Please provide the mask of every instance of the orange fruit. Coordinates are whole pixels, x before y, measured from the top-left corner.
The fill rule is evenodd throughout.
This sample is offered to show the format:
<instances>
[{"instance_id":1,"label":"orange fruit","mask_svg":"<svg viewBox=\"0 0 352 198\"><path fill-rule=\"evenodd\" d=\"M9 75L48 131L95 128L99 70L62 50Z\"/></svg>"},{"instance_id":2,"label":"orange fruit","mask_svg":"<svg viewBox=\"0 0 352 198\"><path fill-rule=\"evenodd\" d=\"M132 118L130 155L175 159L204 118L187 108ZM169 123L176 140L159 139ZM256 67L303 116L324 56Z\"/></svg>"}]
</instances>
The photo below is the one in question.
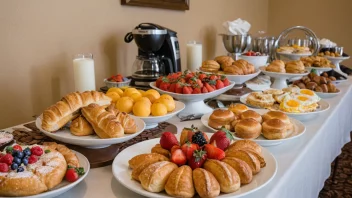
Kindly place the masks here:
<instances>
[{"instance_id":1,"label":"orange fruit","mask_svg":"<svg viewBox=\"0 0 352 198\"><path fill-rule=\"evenodd\" d=\"M133 107L133 114L136 116L146 117L150 115L151 111L151 108L149 104L144 101L140 100L141 101L136 102Z\"/></svg>"},{"instance_id":2,"label":"orange fruit","mask_svg":"<svg viewBox=\"0 0 352 198\"><path fill-rule=\"evenodd\" d=\"M135 101L137 102L142 101L150 105L149 106L153 105L152 104L148 98L146 97L140 97L140 98Z\"/></svg>"},{"instance_id":3,"label":"orange fruit","mask_svg":"<svg viewBox=\"0 0 352 198\"><path fill-rule=\"evenodd\" d=\"M140 94L137 89L133 88L126 88L123 94L123 96L129 96L133 94L134 93Z\"/></svg>"},{"instance_id":4,"label":"orange fruit","mask_svg":"<svg viewBox=\"0 0 352 198\"><path fill-rule=\"evenodd\" d=\"M164 94L159 97L162 98L168 99L174 101L173 97L167 94Z\"/></svg>"},{"instance_id":5,"label":"orange fruit","mask_svg":"<svg viewBox=\"0 0 352 198\"><path fill-rule=\"evenodd\" d=\"M130 113L132 111L133 105L133 99L129 97L123 96L125 97L122 97L117 101L115 106L118 110L123 112Z\"/></svg>"},{"instance_id":6,"label":"orange fruit","mask_svg":"<svg viewBox=\"0 0 352 198\"><path fill-rule=\"evenodd\" d=\"M109 88L109 91L108 89L107 94L111 92L116 92L121 98L123 94L123 93L122 89L115 87L111 87L113 88Z\"/></svg>"},{"instance_id":7,"label":"orange fruit","mask_svg":"<svg viewBox=\"0 0 352 198\"><path fill-rule=\"evenodd\" d=\"M116 92L108 92L110 93L106 93L106 97L107 96L111 98L113 103L115 103L119 98L120 100L120 95Z\"/></svg>"},{"instance_id":8,"label":"orange fruit","mask_svg":"<svg viewBox=\"0 0 352 198\"><path fill-rule=\"evenodd\" d=\"M146 97L153 103L154 101L160 98L160 96L159 92L155 91L157 90L151 89L147 91L146 91L144 95Z\"/></svg>"},{"instance_id":9,"label":"orange fruit","mask_svg":"<svg viewBox=\"0 0 352 198\"><path fill-rule=\"evenodd\" d=\"M163 103L159 102L156 102L152 104L151 109L151 114L154 116L162 116L167 114L167 108Z\"/></svg>"},{"instance_id":10,"label":"orange fruit","mask_svg":"<svg viewBox=\"0 0 352 198\"><path fill-rule=\"evenodd\" d=\"M159 99L155 101L158 102L159 102L163 104L167 107L167 111L170 112L172 112L175 108L175 104L174 100L172 100L164 98L159 98Z\"/></svg>"}]
</instances>

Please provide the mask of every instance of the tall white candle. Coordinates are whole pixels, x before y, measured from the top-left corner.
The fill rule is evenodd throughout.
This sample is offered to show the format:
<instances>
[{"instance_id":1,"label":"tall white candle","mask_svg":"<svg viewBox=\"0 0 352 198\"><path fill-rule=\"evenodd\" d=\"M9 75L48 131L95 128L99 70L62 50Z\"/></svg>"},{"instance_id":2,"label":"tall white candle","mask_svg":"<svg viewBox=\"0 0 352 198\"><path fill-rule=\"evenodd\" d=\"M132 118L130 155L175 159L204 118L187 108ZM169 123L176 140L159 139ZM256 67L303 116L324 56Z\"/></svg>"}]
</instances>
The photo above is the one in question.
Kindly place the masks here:
<instances>
[{"instance_id":1,"label":"tall white candle","mask_svg":"<svg viewBox=\"0 0 352 198\"><path fill-rule=\"evenodd\" d=\"M195 41L191 41L187 43L187 66L188 70L192 71L196 71L202 64L202 44Z\"/></svg>"},{"instance_id":2,"label":"tall white candle","mask_svg":"<svg viewBox=\"0 0 352 198\"><path fill-rule=\"evenodd\" d=\"M95 79L94 62L92 54L79 54L77 55L76 55L73 61L74 79L75 87L75 91L83 92L84 91L96 90L95 83Z\"/></svg>"}]
</instances>

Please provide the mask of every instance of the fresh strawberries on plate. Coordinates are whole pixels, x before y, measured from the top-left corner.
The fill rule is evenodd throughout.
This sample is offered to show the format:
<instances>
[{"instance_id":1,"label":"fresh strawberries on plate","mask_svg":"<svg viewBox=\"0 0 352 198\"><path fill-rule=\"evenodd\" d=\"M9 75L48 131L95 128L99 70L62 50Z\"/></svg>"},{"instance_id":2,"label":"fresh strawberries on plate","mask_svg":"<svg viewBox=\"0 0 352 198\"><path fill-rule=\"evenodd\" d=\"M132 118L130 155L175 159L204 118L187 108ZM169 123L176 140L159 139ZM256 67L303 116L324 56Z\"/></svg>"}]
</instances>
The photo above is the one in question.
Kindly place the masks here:
<instances>
[{"instance_id":1,"label":"fresh strawberries on plate","mask_svg":"<svg viewBox=\"0 0 352 198\"><path fill-rule=\"evenodd\" d=\"M180 149L182 148L179 146L179 145L176 145L172 146L172 147L170 151L172 154L175 150Z\"/></svg>"},{"instance_id":2,"label":"fresh strawberries on plate","mask_svg":"<svg viewBox=\"0 0 352 198\"><path fill-rule=\"evenodd\" d=\"M68 166L68 168L65 175L65 179L70 182L74 182L80 178L78 177L85 174L85 173L84 169L81 167L79 168Z\"/></svg>"},{"instance_id":3,"label":"fresh strawberries on plate","mask_svg":"<svg viewBox=\"0 0 352 198\"><path fill-rule=\"evenodd\" d=\"M190 160L192 158L193 154L194 151L199 149L199 148L198 144L194 144L190 142L188 142L184 144L181 147L181 149L186 156L187 160Z\"/></svg>"},{"instance_id":4,"label":"fresh strawberries on plate","mask_svg":"<svg viewBox=\"0 0 352 198\"><path fill-rule=\"evenodd\" d=\"M213 134L211 138L209 143L216 147L221 149L221 150L225 151L234 139L232 132L224 128L222 128L222 129Z\"/></svg>"},{"instance_id":5,"label":"fresh strawberries on plate","mask_svg":"<svg viewBox=\"0 0 352 198\"><path fill-rule=\"evenodd\" d=\"M215 90L209 83L205 83L204 85L209 93L210 92L211 92Z\"/></svg>"},{"instance_id":6,"label":"fresh strawberries on plate","mask_svg":"<svg viewBox=\"0 0 352 198\"><path fill-rule=\"evenodd\" d=\"M189 86L184 86L183 88L183 92L181 93L186 94L192 94L193 91L191 87Z\"/></svg>"},{"instance_id":7,"label":"fresh strawberries on plate","mask_svg":"<svg viewBox=\"0 0 352 198\"><path fill-rule=\"evenodd\" d=\"M204 149L207 153L207 157L210 159L223 160L221 159L225 158L225 152L219 148L216 147L210 144L206 144L204 147Z\"/></svg>"},{"instance_id":8,"label":"fresh strawberries on plate","mask_svg":"<svg viewBox=\"0 0 352 198\"><path fill-rule=\"evenodd\" d=\"M220 89L224 87L224 83L219 79L217 80L216 81L216 89Z\"/></svg>"},{"instance_id":9,"label":"fresh strawberries on plate","mask_svg":"<svg viewBox=\"0 0 352 198\"><path fill-rule=\"evenodd\" d=\"M175 151L171 153L171 162L172 162L180 166L186 164L187 160L186 156L181 149L175 149L177 150L173 150Z\"/></svg>"},{"instance_id":10,"label":"fresh strawberries on plate","mask_svg":"<svg viewBox=\"0 0 352 198\"><path fill-rule=\"evenodd\" d=\"M160 144L162 148L169 150L175 145L179 145L179 143L176 137L173 133L169 132L164 132L161 137L160 140Z\"/></svg>"},{"instance_id":11,"label":"fresh strawberries on plate","mask_svg":"<svg viewBox=\"0 0 352 198\"><path fill-rule=\"evenodd\" d=\"M188 164L192 169L193 170L197 168L201 168L206 160L207 158L207 152L202 150L195 150L193 153L193 155L189 161L188 160Z\"/></svg>"}]
</instances>

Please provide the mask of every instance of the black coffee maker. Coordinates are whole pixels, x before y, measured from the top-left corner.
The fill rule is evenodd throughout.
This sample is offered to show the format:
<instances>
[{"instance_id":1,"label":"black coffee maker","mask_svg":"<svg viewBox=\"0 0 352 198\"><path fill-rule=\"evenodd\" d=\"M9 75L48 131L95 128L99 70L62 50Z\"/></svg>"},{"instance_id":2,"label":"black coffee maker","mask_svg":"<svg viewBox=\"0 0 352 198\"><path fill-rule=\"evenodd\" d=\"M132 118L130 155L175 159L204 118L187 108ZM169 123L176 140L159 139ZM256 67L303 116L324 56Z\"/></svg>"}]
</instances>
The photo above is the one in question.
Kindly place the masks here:
<instances>
[{"instance_id":1,"label":"black coffee maker","mask_svg":"<svg viewBox=\"0 0 352 198\"><path fill-rule=\"evenodd\" d=\"M134 39L138 47L138 55L135 60L133 65L134 71L132 78L131 85L139 87L149 87L149 83L157 80L161 76L166 75L170 73L181 71L181 67L180 52L178 40L175 31L169 29L159 25L151 23L141 23L132 30L132 32L127 33L124 39L126 43L130 43Z\"/></svg>"}]
</instances>

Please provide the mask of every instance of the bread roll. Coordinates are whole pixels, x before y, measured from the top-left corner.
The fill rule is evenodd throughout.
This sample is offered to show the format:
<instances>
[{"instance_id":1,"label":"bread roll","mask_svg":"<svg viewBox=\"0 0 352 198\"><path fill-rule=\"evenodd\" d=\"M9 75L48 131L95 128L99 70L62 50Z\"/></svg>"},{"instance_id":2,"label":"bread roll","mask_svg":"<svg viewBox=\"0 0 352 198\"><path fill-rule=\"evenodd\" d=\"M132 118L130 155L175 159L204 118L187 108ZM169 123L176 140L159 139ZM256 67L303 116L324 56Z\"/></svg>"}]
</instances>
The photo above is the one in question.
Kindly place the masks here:
<instances>
[{"instance_id":1,"label":"bread roll","mask_svg":"<svg viewBox=\"0 0 352 198\"><path fill-rule=\"evenodd\" d=\"M224 162L231 166L238 174L240 178L241 185L250 183L252 181L253 175L251 167L245 162L244 161L237 158L231 157L227 157L223 159L222 162Z\"/></svg>"},{"instance_id":2,"label":"bread roll","mask_svg":"<svg viewBox=\"0 0 352 198\"><path fill-rule=\"evenodd\" d=\"M227 149L228 151L233 150L248 149L246 148L251 149L260 154L262 153L261 146L259 146L256 142L249 140L239 140L235 142L230 145Z\"/></svg>"},{"instance_id":3,"label":"bread roll","mask_svg":"<svg viewBox=\"0 0 352 198\"><path fill-rule=\"evenodd\" d=\"M168 158L170 157L170 151L169 151L166 149L162 148L160 144L156 144L151 150L151 153L157 153L163 155Z\"/></svg>"},{"instance_id":4,"label":"bread roll","mask_svg":"<svg viewBox=\"0 0 352 198\"><path fill-rule=\"evenodd\" d=\"M220 187L219 183L216 179L213 174L206 170L202 168L197 168L193 170L193 180L195 188L199 196L203 198L213 197L217 197L220 193Z\"/></svg>"},{"instance_id":5,"label":"bread roll","mask_svg":"<svg viewBox=\"0 0 352 198\"><path fill-rule=\"evenodd\" d=\"M231 166L226 163L217 160L209 159L204 163L204 169L212 173L220 185L220 191L225 193L229 193L237 191L240 187L240 178L238 174Z\"/></svg>"},{"instance_id":6,"label":"bread roll","mask_svg":"<svg viewBox=\"0 0 352 198\"><path fill-rule=\"evenodd\" d=\"M228 108L231 111L236 115L238 116L239 115L244 112L248 110L248 107L246 105L238 103L235 104L231 103Z\"/></svg>"},{"instance_id":7,"label":"bread roll","mask_svg":"<svg viewBox=\"0 0 352 198\"><path fill-rule=\"evenodd\" d=\"M287 128L287 130L292 131L293 129L293 124L291 122L289 117L284 113L280 111L270 111L268 112L261 117L263 117L263 121L266 121L272 119L278 119L285 123Z\"/></svg>"},{"instance_id":8,"label":"bread roll","mask_svg":"<svg viewBox=\"0 0 352 198\"><path fill-rule=\"evenodd\" d=\"M86 136L94 134L94 132L92 127L89 123L83 116L79 116L71 122L70 128L70 132L74 135L79 136Z\"/></svg>"},{"instance_id":9,"label":"bread roll","mask_svg":"<svg viewBox=\"0 0 352 198\"><path fill-rule=\"evenodd\" d=\"M139 179L143 188L144 189L150 192L160 192L164 190L165 189L165 185L169 177L174 170L178 168L177 165L171 162L165 161L161 161L163 162L157 162L148 166L148 167L143 170L139 176Z\"/></svg>"},{"instance_id":10,"label":"bread roll","mask_svg":"<svg viewBox=\"0 0 352 198\"><path fill-rule=\"evenodd\" d=\"M232 65L232 64L234 61L232 57L228 56L219 56L215 58L215 62L216 60L220 65L221 69L222 69L227 66Z\"/></svg>"},{"instance_id":11,"label":"bread roll","mask_svg":"<svg viewBox=\"0 0 352 198\"><path fill-rule=\"evenodd\" d=\"M240 114L240 116L239 116L241 120L243 119L247 119L251 118L255 120L260 123L262 123L262 119L261 115L256 112L252 110L248 110Z\"/></svg>"},{"instance_id":12,"label":"bread roll","mask_svg":"<svg viewBox=\"0 0 352 198\"><path fill-rule=\"evenodd\" d=\"M202 64L203 65L199 68L203 71L208 72L215 72L219 70L220 68L220 64L213 60L206 60L208 61L203 61Z\"/></svg>"},{"instance_id":13,"label":"bread roll","mask_svg":"<svg viewBox=\"0 0 352 198\"><path fill-rule=\"evenodd\" d=\"M173 171L168 179L166 184L165 186L165 190L168 195L176 197L193 197L195 193L195 191L193 183L193 177L192 170L189 166L185 165L180 167Z\"/></svg>"},{"instance_id":14,"label":"bread roll","mask_svg":"<svg viewBox=\"0 0 352 198\"><path fill-rule=\"evenodd\" d=\"M160 154L156 153L144 153L146 154L142 154L135 156L128 161L129 165L130 168L133 169L138 167L142 162L147 161L169 161L169 158L166 157Z\"/></svg>"},{"instance_id":15,"label":"bread roll","mask_svg":"<svg viewBox=\"0 0 352 198\"><path fill-rule=\"evenodd\" d=\"M298 60L293 60L295 61L291 61L287 62L285 68L287 73L304 73L305 69L305 67L302 61Z\"/></svg>"},{"instance_id":16,"label":"bread roll","mask_svg":"<svg viewBox=\"0 0 352 198\"><path fill-rule=\"evenodd\" d=\"M260 172L260 162L258 158L256 156L245 150L230 150L225 152L226 157L234 157L242 160L246 162L251 168L254 175Z\"/></svg>"},{"instance_id":17,"label":"bread roll","mask_svg":"<svg viewBox=\"0 0 352 198\"><path fill-rule=\"evenodd\" d=\"M265 70L271 72L286 73L285 67L285 63L281 60L275 60L273 61L267 66Z\"/></svg>"},{"instance_id":18,"label":"bread roll","mask_svg":"<svg viewBox=\"0 0 352 198\"><path fill-rule=\"evenodd\" d=\"M235 118L235 114L231 111L229 110L219 109L215 109L211 115L210 114L208 125L209 123L209 126L215 129L220 129L223 127L224 127L229 130L233 129L232 128L231 123Z\"/></svg>"},{"instance_id":19,"label":"bread roll","mask_svg":"<svg viewBox=\"0 0 352 198\"><path fill-rule=\"evenodd\" d=\"M258 138L261 133L262 129L262 125L257 121L251 118L247 119L240 120L236 125L235 128L235 133L237 137L245 139L253 139Z\"/></svg>"},{"instance_id":20,"label":"bread roll","mask_svg":"<svg viewBox=\"0 0 352 198\"><path fill-rule=\"evenodd\" d=\"M282 121L278 119L272 119L265 121L262 126L262 133L265 138L270 139L281 139L286 138L289 133L289 132L287 129L287 125Z\"/></svg>"}]
</instances>

